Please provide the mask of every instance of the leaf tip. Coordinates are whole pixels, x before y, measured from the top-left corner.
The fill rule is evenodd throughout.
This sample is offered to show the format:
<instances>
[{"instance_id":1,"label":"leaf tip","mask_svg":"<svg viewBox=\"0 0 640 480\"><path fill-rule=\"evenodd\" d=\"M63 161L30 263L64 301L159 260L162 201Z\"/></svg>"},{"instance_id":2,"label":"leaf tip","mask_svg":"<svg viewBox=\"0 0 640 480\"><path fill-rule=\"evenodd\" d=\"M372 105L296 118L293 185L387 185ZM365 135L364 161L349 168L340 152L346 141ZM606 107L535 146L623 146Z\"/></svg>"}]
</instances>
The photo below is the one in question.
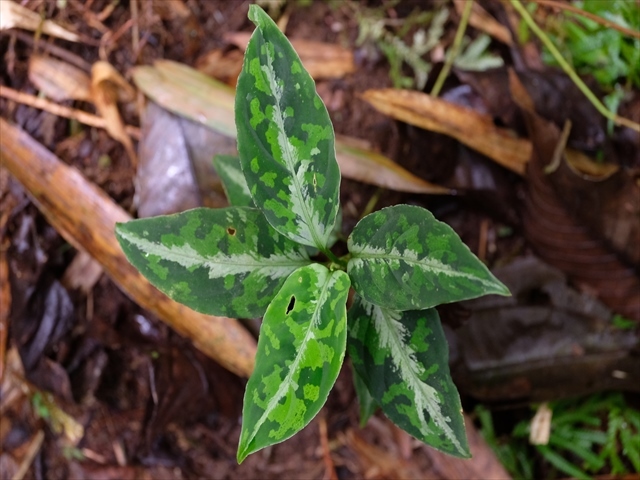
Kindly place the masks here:
<instances>
[{"instance_id":1,"label":"leaf tip","mask_svg":"<svg viewBox=\"0 0 640 480\"><path fill-rule=\"evenodd\" d=\"M494 282L495 288L493 292L490 292L501 296L503 296L509 297L513 295L512 294L507 286L502 283L501 281L494 277Z\"/></svg>"},{"instance_id":2,"label":"leaf tip","mask_svg":"<svg viewBox=\"0 0 640 480\"><path fill-rule=\"evenodd\" d=\"M264 26L264 22L266 18L270 19L266 13L259 5L255 4L251 4L249 7L248 18L258 27Z\"/></svg>"},{"instance_id":3,"label":"leaf tip","mask_svg":"<svg viewBox=\"0 0 640 480\"><path fill-rule=\"evenodd\" d=\"M243 446L239 445L238 447L237 456L237 463L240 464L246 459L249 454L249 453L246 449L240 448Z\"/></svg>"}]
</instances>

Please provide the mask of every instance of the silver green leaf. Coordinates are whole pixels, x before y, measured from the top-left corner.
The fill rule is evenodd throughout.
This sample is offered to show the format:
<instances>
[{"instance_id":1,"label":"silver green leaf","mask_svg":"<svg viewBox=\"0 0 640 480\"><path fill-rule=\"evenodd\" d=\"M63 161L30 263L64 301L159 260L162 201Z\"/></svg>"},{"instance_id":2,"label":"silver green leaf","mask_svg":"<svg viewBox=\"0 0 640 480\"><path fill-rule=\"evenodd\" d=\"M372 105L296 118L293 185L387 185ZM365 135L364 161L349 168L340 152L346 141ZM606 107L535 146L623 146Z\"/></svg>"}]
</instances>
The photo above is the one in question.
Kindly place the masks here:
<instances>
[{"instance_id":1,"label":"silver green leaf","mask_svg":"<svg viewBox=\"0 0 640 480\"><path fill-rule=\"evenodd\" d=\"M276 25L260 7L251 4L248 16L257 26L248 44L245 54L243 68L238 80L235 109L239 154L243 171L253 199L274 228L294 241L322 250L326 249L335 222L339 204L340 171L335 157L335 136L327 110L316 92L314 82L302 65L298 55Z\"/></svg>"},{"instance_id":2,"label":"silver green leaf","mask_svg":"<svg viewBox=\"0 0 640 480\"><path fill-rule=\"evenodd\" d=\"M235 206L241 206L256 207L252 198L237 156L219 154L213 157L213 162L214 166L222 182L224 190L230 205Z\"/></svg>"},{"instance_id":3,"label":"silver green leaf","mask_svg":"<svg viewBox=\"0 0 640 480\"><path fill-rule=\"evenodd\" d=\"M435 309L399 312L383 308L367 302L357 296L349 313L349 329L348 350L354 367L385 414L397 425L415 437L429 445L451 455L466 458L470 457L459 396L449 374L447 342Z\"/></svg>"},{"instance_id":4,"label":"silver green leaf","mask_svg":"<svg viewBox=\"0 0 640 480\"><path fill-rule=\"evenodd\" d=\"M237 457L240 463L250 454L265 447L285 440L299 431L310 422L324 404L340 370L346 349L346 301L350 286L349 277L342 271L330 271L322 265L313 264L297 270L288 278L269 306L264 317L258 343L255 369L247 384L243 409L243 421Z\"/></svg>"},{"instance_id":5,"label":"silver green leaf","mask_svg":"<svg viewBox=\"0 0 640 480\"><path fill-rule=\"evenodd\" d=\"M348 248L352 255L347 267L355 290L366 300L377 305L399 311L425 309L441 304L469 299L488 294L510 295L508 290L469 249L449 226L435 219L429 211L415 206L399 205L380 210L365 217L357 224L348 240Z\"/></svg>"},{"instance_id":6,"label":"silver green leaf","mask_svg":"<svg viewBox=\"0 0 640 480\"><path fill-rule=\"evenodd\" d=\"M173 299L201 313L230 317L251 318L262 316L270 301L289 275L298 268L311 263L304 247L291 241L272 228L258 209L243 207L231 207L220 209L198 208L177 214L135 220L116 225L116 235L127 258L150 282Z\"/></svg>"}]
</instances>

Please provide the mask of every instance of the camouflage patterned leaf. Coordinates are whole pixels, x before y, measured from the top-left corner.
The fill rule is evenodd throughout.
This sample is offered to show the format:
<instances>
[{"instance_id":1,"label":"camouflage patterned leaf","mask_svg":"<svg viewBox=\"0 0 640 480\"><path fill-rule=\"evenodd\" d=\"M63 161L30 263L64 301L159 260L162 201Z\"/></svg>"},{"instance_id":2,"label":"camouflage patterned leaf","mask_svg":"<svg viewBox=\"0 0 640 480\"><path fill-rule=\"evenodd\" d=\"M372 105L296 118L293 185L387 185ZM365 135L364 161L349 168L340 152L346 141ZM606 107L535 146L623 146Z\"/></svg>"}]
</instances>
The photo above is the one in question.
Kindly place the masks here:
<instances>
[{"instance_id":1,"label":"camouflage patterned leaf","mask_svg":"<svg viewBox=\"0 0 640 480\"><path fill-rule=\"evenodd\" d=\"M331 272L323 265L313 264L302 268L291 274L270 304L264 317L259 338L255 369L247 385L244 401L242 429L237 458L240 463L250 454L267 446L286 440L307 425L322 407L336 379L343 361L346 347L346 301L350 285L349 277L342 271Z\"/></svg>"},{"instance_id":2,"label":"camouflage patterned leaf","mask_svg":"<svg viewBox=\"0 0 640 480\"><path fill-rule=\"evenodd\" d=\"M336 220L340 175L335 156L334 132L327 110L316 92L314 82L305 70L290 43L264 11L256 5L250 5L249 17L257 26L247 47L242 72L238 80L235 109L239 154L244 174L255 202L275 229L295 241L324 250Z\"/></svg>"},{"instance_id":3,"label":"camouflage patterned leaf","mask_svg":"<svg viewBox=\"0 0 640 480\"><path fill-rule=\"evenodd\" d=\"M508 296L508 289L500 283L460 239L451 227L435 219L431 213L419 206L399 205L380 210L365 217L357 224L348 240L348 246L352 256L347 268L355 290L365 299L374 304L400 311L431 308L436 305L468 299L491 293Z\"/></svg>"},{"instance_id":4,"label":"camouflage patterned leaf","mask_svg":"<svg viewBox=\"0 0 640 480\"><path fill-rule=\"evenodd\" d=\"M357 296L349 313L349 354L355 368L386 415L401 428L425 443L446 453L463 458L470 457L459 396L449 374L447 343L436 309L400 312L379 307L367 302Z\"/></svg>"},{"instance_id":5,"label":"camouflage patterned leaf","mask_svg":"<svg viewBox=\"0 0 640 480\"><path fill-rule=\"evenodd\" d=\"M359 401L360 427L364 429L370 417L374 414L378 407L377 403L370 393L366 384L354 366L352 370L354 387Z\"/></svg>"},{"instance_id":6,"label":"camouflage patterned leaf","mask_svg":"<svg viewBox=\"0 0 640 480\"><path fill-rule=\"evenodd\" d=\"M216 155L213 159L214 166L222 182L224 190L230 205L235 206L242 206L255 207L253 200L240 165L239 157L230 155Z\"/></svg>"},{"instance_id":7,"label":"camouflage patterned leaf","mask_svg":"<svg viewBox=\"0 0 640 480\"><path fill-rule=\"evenodd\" d=\"M134 220L116 226L116 235L129 261L154 285L173 299L203 313L221 316L248 318L260 317L265 311L268 304L290 273L302 266L310 263L305 249L281 235L271 227L259 210L246 207L230 207L221 209L199 208L173 215Z\"/></svg>"}]
</instances>

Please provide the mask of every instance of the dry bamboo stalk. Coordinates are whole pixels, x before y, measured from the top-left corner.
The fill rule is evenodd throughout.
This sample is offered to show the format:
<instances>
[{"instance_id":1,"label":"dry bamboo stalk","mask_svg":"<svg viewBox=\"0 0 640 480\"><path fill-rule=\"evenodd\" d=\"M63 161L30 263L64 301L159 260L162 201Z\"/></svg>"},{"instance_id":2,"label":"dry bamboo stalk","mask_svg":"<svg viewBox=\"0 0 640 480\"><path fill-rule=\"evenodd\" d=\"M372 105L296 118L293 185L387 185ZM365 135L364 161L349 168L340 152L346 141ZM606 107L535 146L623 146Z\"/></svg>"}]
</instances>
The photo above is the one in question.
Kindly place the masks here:
<instances>
[{"instance_id":1,"label":"dry bamboo stalk","mask_svg":"<svg viewBox=\"0 0 640 480\"><path fill-rule=\"evenodd\" d=\"M50 223L74 247L87 251L102 265L105 271L119 287L137 303L157 316L180 334L190 339L198 349L234 373L247 377L252 373L256 348L256 341L236 320L200 314L170 299L152 286L126 259L114 235L115 222L124 222L130 219L129 215L117 205L103 192L85 179L79 171L61 162L57 157L22 130L0 118L0 161L17 180L21 182Z\"/></svg>"}]
</instances>

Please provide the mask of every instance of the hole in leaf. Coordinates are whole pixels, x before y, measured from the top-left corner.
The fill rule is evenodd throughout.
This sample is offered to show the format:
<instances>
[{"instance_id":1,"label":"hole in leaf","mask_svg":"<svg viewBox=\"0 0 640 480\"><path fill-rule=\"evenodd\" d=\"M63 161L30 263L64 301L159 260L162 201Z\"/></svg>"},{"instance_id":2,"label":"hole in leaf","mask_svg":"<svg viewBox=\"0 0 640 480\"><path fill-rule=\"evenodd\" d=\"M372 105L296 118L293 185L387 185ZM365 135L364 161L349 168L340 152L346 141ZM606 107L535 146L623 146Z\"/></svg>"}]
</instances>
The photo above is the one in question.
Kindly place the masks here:
<instances>
[{"instance_id":1,"label":"hole in leaf","mask_svg":"<svg viewBox=\"0 0 640 480\"><path fill-rule=\"evenodd\" d=\"M234 236L236 232L236 229L232 227L228 227L227 229L227 233L232 236Z\"/></svg>"},{"instance_id":2,"label":"hole in leaf","mask_svg":"<svg viewBox=\"0 0 640 480\"><path fill-rule=\"evenodd\" d=\"M291 298L287 308L286 312L287 316L294 308L296 299L295 300L295 296L291 296Z\"/></svg>"}]
</instances>

